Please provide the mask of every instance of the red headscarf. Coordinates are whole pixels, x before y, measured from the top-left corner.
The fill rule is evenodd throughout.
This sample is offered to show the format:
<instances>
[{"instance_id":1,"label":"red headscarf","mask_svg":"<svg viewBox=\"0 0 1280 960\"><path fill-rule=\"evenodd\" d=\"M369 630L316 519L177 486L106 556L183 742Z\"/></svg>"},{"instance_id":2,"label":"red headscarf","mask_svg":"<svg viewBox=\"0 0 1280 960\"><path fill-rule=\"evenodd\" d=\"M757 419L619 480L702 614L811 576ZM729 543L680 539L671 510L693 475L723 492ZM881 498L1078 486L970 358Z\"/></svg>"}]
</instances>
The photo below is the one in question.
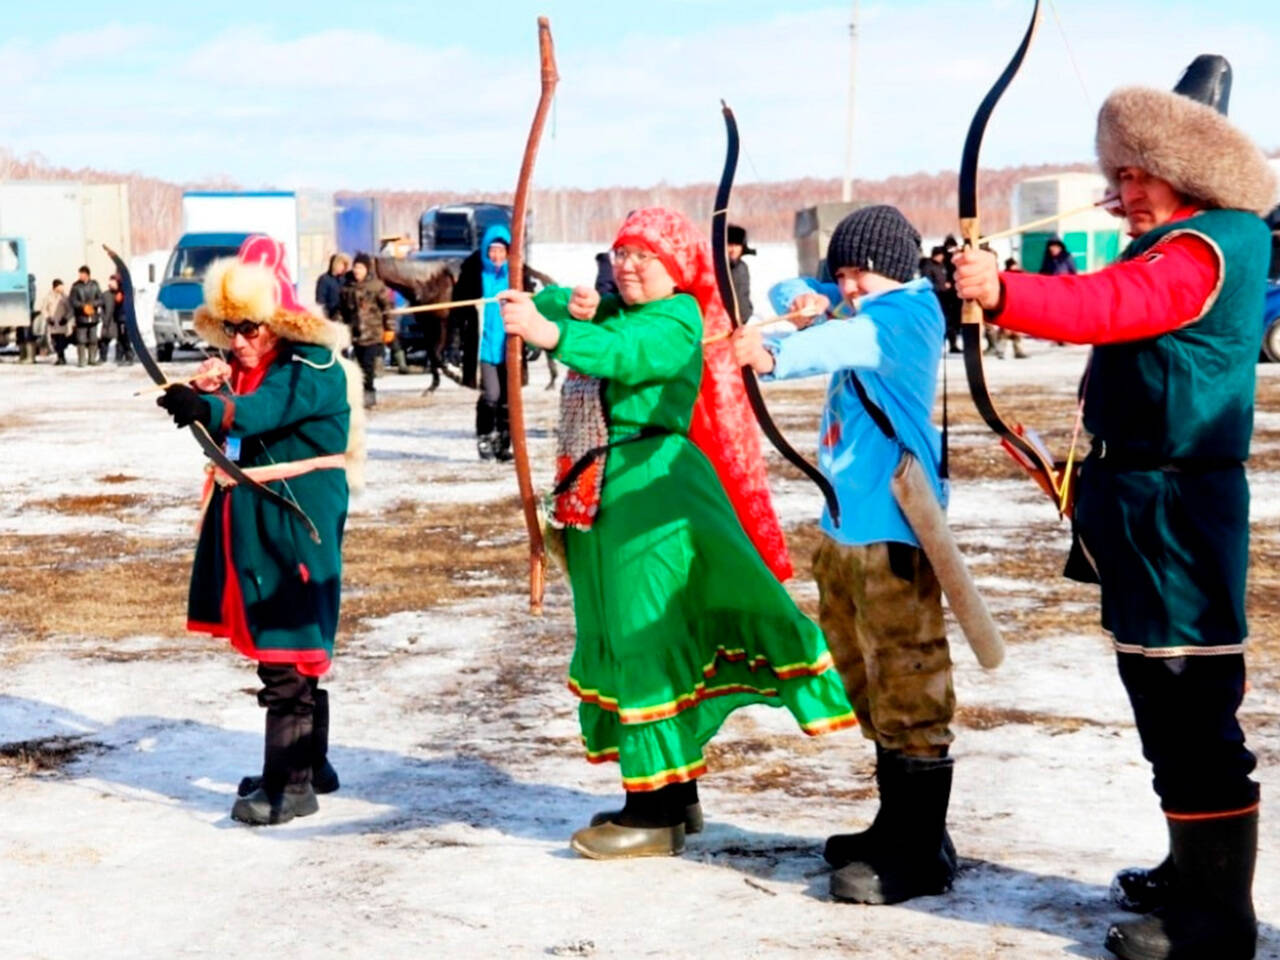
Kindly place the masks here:
<instances>
[{"instance_id":1,"label":"red headscarf","mask_svg":"<svg viewBox=\"0 0 1280 960\"><path fill-rule=\"evenodd\" d=\"M794 574L777 515L772 505L755 418L747 398L740 369L735 362L730 340L722 337L704 346L704 366L699 395L693 409L689 437L712 463L747 534L772 572L782 581ZM730 332L731 322L718 292L709 243L682 213L657 206L633 211L622 224L613 246L636 246L656 255L681 291L697 299L703 314L704 337L711 339Z\"/></svg>"}]
</instances>

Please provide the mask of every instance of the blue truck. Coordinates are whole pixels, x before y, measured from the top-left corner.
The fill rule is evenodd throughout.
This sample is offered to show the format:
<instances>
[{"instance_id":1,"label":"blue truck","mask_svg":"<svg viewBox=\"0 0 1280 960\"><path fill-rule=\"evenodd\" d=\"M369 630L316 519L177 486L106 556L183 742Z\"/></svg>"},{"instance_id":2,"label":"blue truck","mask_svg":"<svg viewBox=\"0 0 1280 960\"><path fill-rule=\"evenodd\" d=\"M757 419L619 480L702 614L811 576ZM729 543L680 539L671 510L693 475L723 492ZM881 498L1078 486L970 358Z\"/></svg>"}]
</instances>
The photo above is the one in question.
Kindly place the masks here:
<instances>
[{"instance_id":1,"label":"blue truck","mask_svg":"<svg viewBox=\"0 0 1280 960\"><path fill-rule=\"evenodd\" d=\"M193 329L194 312L203 302L203 282L205 274L213 261L227 257L234 257L249 234L245 232L187 233L180 238L171 255L162 276L154 310L154 329L157 356L162 362L171 360L176 347L194 348L200 339Z\"/></svg>"}]
</instances>

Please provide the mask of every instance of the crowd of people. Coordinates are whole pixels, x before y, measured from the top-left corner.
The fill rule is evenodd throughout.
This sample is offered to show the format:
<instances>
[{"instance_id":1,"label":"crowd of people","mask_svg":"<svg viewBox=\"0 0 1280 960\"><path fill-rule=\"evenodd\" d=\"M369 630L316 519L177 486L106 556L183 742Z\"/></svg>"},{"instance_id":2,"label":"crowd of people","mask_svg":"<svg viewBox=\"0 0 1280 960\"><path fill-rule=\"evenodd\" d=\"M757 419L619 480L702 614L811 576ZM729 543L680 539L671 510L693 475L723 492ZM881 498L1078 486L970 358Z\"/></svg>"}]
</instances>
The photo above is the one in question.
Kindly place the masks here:
<instances>
[{"instance_id":1,"label":"crowd of people","mask_svg":"<svg viewBox=\"0 0 1280 960\"><path fill-rule=\"evenodd\" d=\"M92 276L90 268L86 265L79 267L76 280L68 290L63 280L55 278L33 309L30 326L17 329L19 363L35 363L42 358L50 358L55 366L67 366L67 350L74 345L77 367L97 366L113 359L118 364L127 365L134 361L132 346L126 332L122 310L124 296L119 277L113 273L108 279L105 292Z\"/></svg>"}]
</instances>

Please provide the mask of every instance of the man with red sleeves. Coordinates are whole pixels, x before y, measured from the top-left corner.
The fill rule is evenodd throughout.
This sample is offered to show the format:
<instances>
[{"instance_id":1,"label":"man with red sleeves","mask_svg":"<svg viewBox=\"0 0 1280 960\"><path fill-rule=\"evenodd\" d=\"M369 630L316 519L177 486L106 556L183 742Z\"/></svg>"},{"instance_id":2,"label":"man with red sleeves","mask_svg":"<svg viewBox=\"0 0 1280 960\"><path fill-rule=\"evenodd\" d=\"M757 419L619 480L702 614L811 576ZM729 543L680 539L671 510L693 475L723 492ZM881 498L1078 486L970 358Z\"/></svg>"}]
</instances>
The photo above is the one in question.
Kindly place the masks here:
<instances>
[{"instance_id":1,"label":"man with red sleeves","mask_svg":"<svg viewBox=\"0 0 1280 960\"><path fill-rule=\"evenodd\" d=\"M1106 947L1121 958L1252 958L1258 932L1250 894L1257 843L1259 788L1249 776L1255 766L1236 716L1245 688L1245 585L1248 560L1248 490L1243 463L1249 455L1268 239L1260 214L1275 204L1276 182L1258 148L1225 118L1231 68L1219 57L1199 57L1172 94L1145 88L1118 89L1101 107L1097 131L1099 163L1120 199L1133 241L1116 264L1092 275L1051 277L998 271L994 254L969 249L956 257L959 296L979 302L995 324L1038 337L1095 345L1084 382L1084 419L1094 443L1080 478L1074 517L1075 547L1067 575L1101 583L1102 624L1113 635L1118 664L1170 832L1170 856L1157 869L1123 871L1112 885L1123 907L1150 915L1109 928Z\"/></svg>"}]
</instances>

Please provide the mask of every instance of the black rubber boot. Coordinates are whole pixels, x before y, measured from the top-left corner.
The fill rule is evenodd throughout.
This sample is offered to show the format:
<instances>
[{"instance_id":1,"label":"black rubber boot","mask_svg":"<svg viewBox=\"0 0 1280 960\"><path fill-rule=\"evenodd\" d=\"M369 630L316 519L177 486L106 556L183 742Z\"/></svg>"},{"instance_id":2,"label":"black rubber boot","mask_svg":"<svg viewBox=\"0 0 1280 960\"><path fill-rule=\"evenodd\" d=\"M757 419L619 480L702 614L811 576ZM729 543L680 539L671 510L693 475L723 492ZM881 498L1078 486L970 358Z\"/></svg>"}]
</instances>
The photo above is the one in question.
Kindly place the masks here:
<instances>
[{"instance_id":1,"label":"black rubber boot","mask_svg":"<svg viewBox=\"0 0 1280 960\"><path fill-rule=\"evenodd\" d=\"M1206 820L1169 820L1170 844L1175 876L1168 903L1144 917L1110 926L1105 947L1123 960L1252 960L1256 953L1257 925L1251 895L1257 847L1258 814L1256 809L1249 813Z\"/></svg>"},{"instance_id":2,"label":"black rubber boot","mask_svg":"<svg viewBox=\"0 0 1280 960\"><path fill-rule=\"evenodd\" d=\"M311 784L312 734L312 712L300 713L283 706L268 706L265 724L264 766L260 785L246 796L239 797L232 806L231 818L250 825L270 825L286 823L298 816L305 816L317 812L318 804Z\"/></svg>"},{"instance_id":3,"label":"black rubber boot","mask_svg":"<svg viewBox=\"0 0 1280 960\"><path fill-rule=\"evenodd\" d=\"M949 757L931 758L886 753L886 792L882 792L882 825L877 832L876 843L866 859L851 862L831 874L830 889L833 897L844 901L871 904L892 904L922 896L937 895L950 890L957 868L956 855L945 827L955 761Z\"/></svg>"},{"instance_id":4,"label":"black rubber boot","mask_svg":"<svg viewBox=\"0 0 1280 960\"><path fill-rule=\"evenodd\" d=\"M881 804L871 825L867 829L857 833L832 835L826 842L823 853L824 858L832 867L839 868L857 860L865 860L880 851L879 841L884 829L886 796L892 798L893 792L892 773L900 767L901 752L886 750L877 741L875 745L877 759L875 777Z\"/></svg>"},{"instance_id":5,"label":"black rubber boot","mask_svg":"<svg viewBox=\"0 0 1280 960\"><path fill-rule=\"evenodd\" d=\"M329 702L327 690L318 688L314 692L311 744L312 755L311 784L315 794L322 795L336 792L340 787L339 777L327 758L329 735ZM237 791L238 796L246 797L263 786L262 776L246 776L241 779Z\"/></svg>"},{"instance_id":6,"label":"black rubber boot","mask_svg":"<svg viewBox=\"0 0 1280 960\"><path fill-rule=\"evenodd\" d=\"M493 455L496 460L502 462L508 462L512 460L514 455L511 450L511 439L509 431L505 430L501 430L494 435L493 446Z\"/></svg>"},{"instance_id":7,"label":"black rubber boot","mask_svg":"<svg viewBox=\"0 0 1280 960\"><path fill-rule=\"evenodd\" d=\"M1110 888L1110 895L1114 903L1122 909L1133 913L1146 914L1168 902L1175 874L1171 853L1155 868L1129 868L1119 871L1113 879Z\"/></svg>"}]
</instances>

